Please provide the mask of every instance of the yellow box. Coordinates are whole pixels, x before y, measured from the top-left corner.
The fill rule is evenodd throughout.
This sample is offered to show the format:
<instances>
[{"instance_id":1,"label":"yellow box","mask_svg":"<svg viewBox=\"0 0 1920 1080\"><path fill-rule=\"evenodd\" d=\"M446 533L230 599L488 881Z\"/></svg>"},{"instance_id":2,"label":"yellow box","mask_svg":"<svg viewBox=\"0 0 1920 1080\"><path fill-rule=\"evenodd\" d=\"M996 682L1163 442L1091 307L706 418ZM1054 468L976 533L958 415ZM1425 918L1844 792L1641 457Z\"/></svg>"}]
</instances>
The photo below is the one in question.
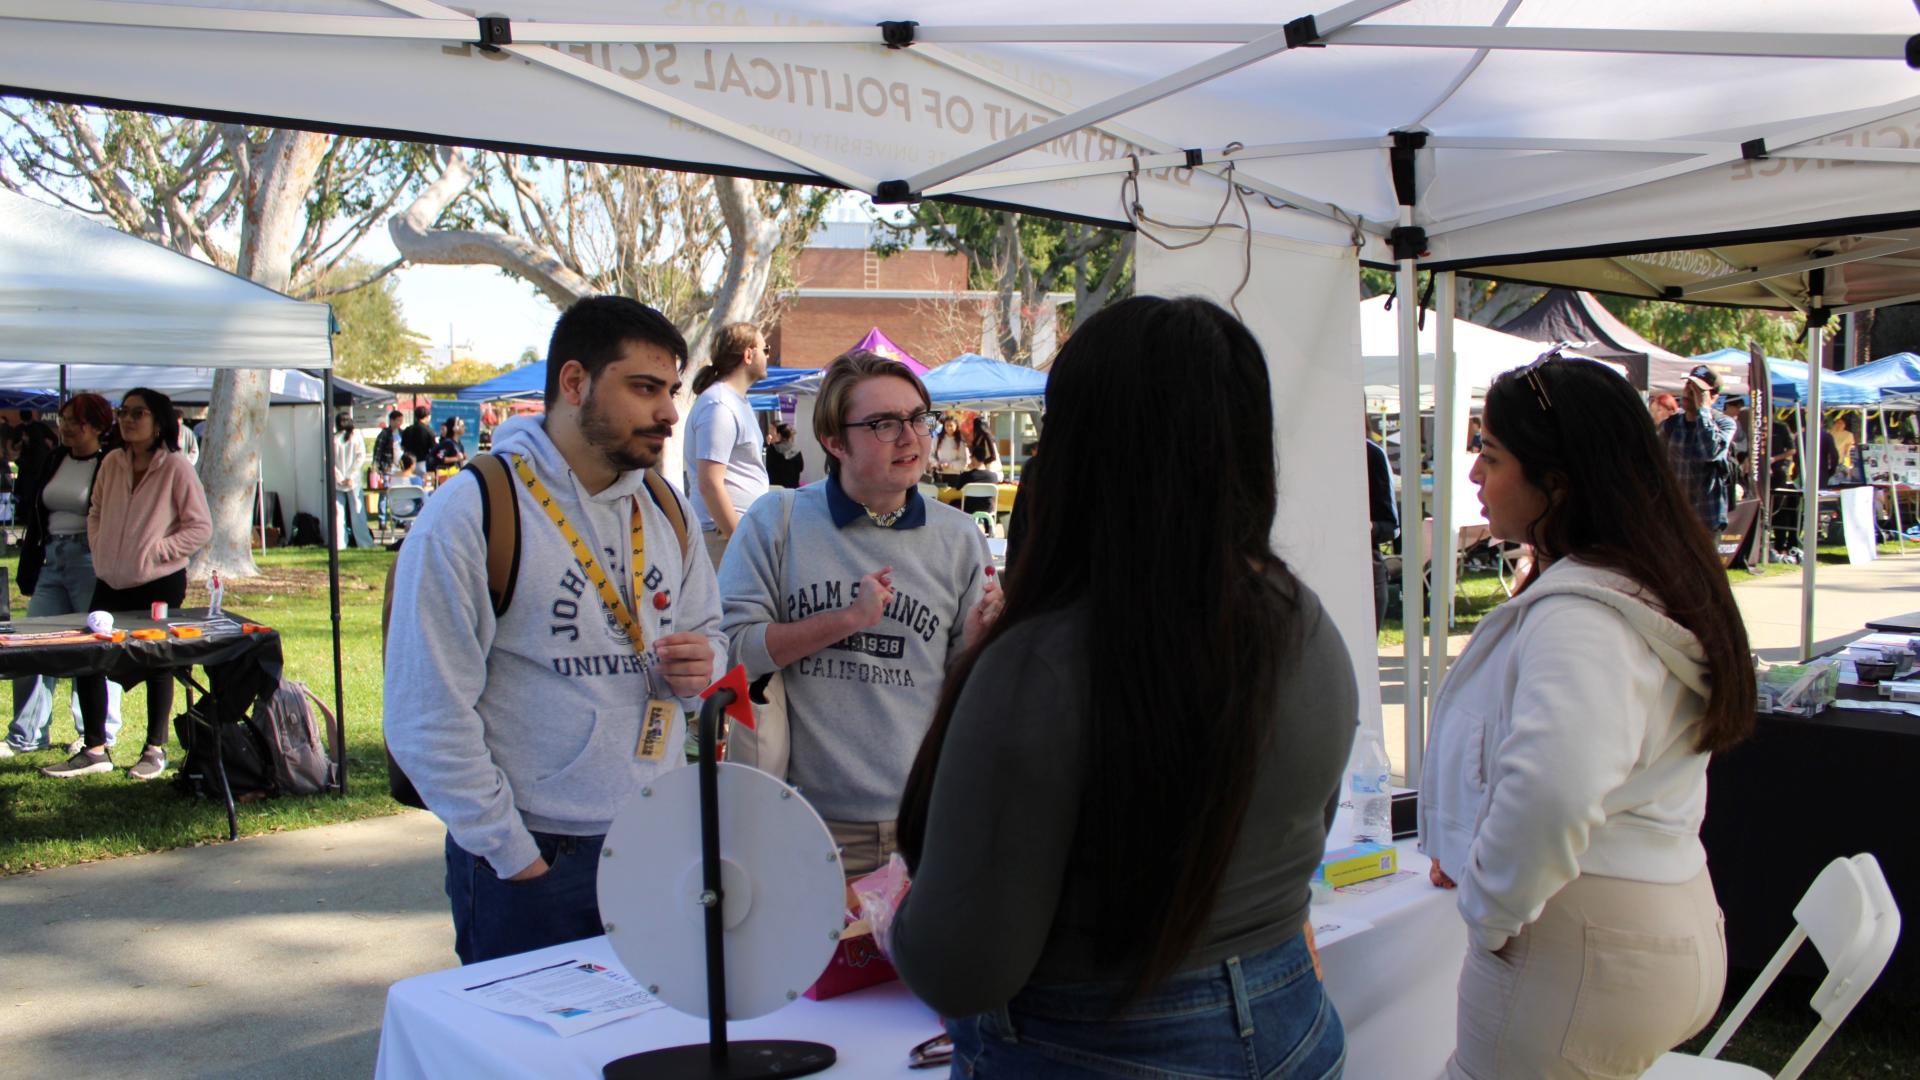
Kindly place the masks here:
<instances>
[{"instance_id":1,"label":"yellow box","mask_svg":"<svg viewBox=\"0 0 1920 1080\"><path fill-rule=\"evenodd\" d=\"M1316 873L1317 877L1331 887L1335 888L1394 874L1397 870L1397 850L1394 846L1375 843L1359 843L1327 853Z\"/></svg>"}]
</instances>

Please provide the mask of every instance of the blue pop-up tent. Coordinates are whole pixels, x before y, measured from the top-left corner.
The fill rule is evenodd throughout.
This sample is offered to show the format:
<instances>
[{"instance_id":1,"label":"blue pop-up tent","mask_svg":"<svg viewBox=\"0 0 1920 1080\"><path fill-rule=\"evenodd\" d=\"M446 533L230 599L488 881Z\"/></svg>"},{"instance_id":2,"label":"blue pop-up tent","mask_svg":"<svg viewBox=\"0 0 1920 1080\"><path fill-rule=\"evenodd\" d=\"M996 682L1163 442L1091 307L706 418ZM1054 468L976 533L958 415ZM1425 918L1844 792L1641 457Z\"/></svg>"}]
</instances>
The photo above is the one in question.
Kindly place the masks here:
<instances>
[{"instance_id":1,"label":"blue pop-up tent","mask_svg":"<svg viewBox=\"0 0 1920 1080\"><path fill-rule=\"evenodd\" d=\"M1039 409L1045 394L1047 376L1043 372L969 353L955 358L931 370L922 378L933 402L948 405L980 405L1001 408Z\"/></svg>"},{"instance_id":2,"label":"blue pop-up tent","mask_svg":"<svg viewBox=\"0 0 1920 1080\"><path fill-rule=\"evenodd\" d=\"M1874 388L1881 394L1883 405L1898 401L1911 404L1920 402L1920 357L1912 353L1900 353L1878 359L1845 372L1848 382Z\"/></svg>"},{"instance_id":3,"label":"blue pop-up tent","mask_svg":"<svg viewBox=\"0 0 1920 1080\"><path fill-rule=\"evenodd\" d=\"M534 361L488 380L459 390L454 397L461 401L490 401L543 397L546 378L546 361Z\"/></svg>"},{"instance_id":4,"label":"blue pop-up tent","mask_svg":"<svg viewBox=\"0 0 1920 1080\"><path fill-rule=\"evenodd\" d=\"M1876 387L1858 380L1856 370L1835 372L1822 371L1820 404L1825 408L1879 404L1882 392ZM1804 401L1807 391L1807 368L1803 362L1779 358L1767 357L1767 365L1772 395L1776 404L1797 403ZM1691 358L1690 363L1723 366L1736 363L1744 366L1749 360L1746 350L1727 348Z\"/></svg>"}]
</instances>

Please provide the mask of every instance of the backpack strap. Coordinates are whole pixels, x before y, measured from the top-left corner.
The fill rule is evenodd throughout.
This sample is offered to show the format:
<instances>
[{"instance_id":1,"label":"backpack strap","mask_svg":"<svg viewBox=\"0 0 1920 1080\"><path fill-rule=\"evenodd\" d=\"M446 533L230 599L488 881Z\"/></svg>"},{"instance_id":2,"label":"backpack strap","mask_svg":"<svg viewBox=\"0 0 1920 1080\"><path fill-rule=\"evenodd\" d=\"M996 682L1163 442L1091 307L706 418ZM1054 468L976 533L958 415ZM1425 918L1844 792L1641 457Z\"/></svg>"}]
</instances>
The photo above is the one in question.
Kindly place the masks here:
<instances>
[{"instance_id":1,"label":"backpack strap","mask_svg":"<svg viewBox=\"0 0 1920 1080\"><path fill-rule=\"evenodd\" d=\"M681 555L684 560L689 549L690 537L688 524L679 497L659 470L655 468L645 471L645 482L652 499L667 517L678 539Z\"/></svg>"},{"instance_id":2,"label":"backpack strap","mask_svg":"<svg viewBox=\"0 0 1920 1080\"><path fill-rule=\"evenodd\" d=\"M486 536L488 592L496 619L505 613L512 599L520 558L518 501L507 464L500 455L490 453L476 457L463 471L472 471L479 482Z\"/></svg>"}]
</instances>

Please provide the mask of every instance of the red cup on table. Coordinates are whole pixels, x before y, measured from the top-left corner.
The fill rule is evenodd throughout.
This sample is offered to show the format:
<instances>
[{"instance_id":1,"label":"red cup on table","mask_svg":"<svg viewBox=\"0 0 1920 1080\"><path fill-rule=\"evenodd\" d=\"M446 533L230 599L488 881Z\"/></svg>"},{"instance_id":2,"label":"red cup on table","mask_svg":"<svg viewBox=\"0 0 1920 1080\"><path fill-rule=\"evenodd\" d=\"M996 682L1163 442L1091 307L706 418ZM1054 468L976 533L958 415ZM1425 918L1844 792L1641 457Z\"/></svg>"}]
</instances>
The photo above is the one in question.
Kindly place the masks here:
<instances>
[{"instance_id":1,"label":"red cup on table","mask_svg":"<svg viewBox=\"0 0 1920 1080\"><path fill-rule=\"evenodd\" d=\"M168 616L168 604L163 601L153 601L150 606L150 616L152 620L157 621L165 620Z\"/></svg>"}]
</instances>

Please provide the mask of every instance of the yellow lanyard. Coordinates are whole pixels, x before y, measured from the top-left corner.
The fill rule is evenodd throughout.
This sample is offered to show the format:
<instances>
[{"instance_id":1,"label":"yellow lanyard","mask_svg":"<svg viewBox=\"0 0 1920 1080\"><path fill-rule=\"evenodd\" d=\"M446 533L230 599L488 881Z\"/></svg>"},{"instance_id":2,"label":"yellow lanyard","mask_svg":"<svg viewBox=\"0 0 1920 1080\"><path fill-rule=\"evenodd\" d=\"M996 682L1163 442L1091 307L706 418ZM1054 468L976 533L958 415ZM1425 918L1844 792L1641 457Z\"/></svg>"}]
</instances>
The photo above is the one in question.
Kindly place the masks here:
<instances>
[{"instance_id":1,"label":"yellow lanyard","mask_svg":"<svg viewBox=\"0 0 1920 1080\"><path fill-rule=\"evenodd\" d=\"M590 546L578 535L544 485L521 456L511 455L515 470L523 483L566 539L583 572L595 587L604 606L627 633L636 652L645 653L646 647L643 626L635 618L597 561ZM632 595L637 604L642 593L645 568L645 544L642 512L636 495L633 499L631 516L632 570Z\"/></svg>"}]
</instances>

